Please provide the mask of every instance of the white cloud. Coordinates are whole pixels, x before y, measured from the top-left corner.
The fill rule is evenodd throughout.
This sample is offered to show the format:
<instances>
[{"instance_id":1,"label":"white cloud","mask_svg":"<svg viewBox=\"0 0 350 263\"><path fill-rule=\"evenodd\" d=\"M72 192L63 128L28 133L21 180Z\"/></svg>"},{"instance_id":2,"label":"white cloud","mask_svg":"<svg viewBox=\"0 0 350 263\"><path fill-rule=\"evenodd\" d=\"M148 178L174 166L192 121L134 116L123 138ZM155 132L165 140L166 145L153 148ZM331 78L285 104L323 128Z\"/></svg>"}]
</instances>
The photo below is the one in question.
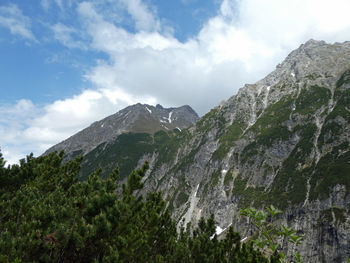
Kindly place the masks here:
<instances>
[{"instance_id":1,"label":"white cloud","mask_svg":"<svg viewBox=\"0 0 350 263\"><path fill-rule=\"evenodd\" d=\"M235 13L235 2L230 0L223 0L220 7L220 11L222 16L228 18L233 18Z\"/></svg>"},{"instance_id":2,"label":"white cloud","mask_svg":"<svg viewBox=\"0 0 350 263\"><path fill-rule=\"evenodd\" d=\"M54 34L54 38L60 42L65 46L69 48L73 48L86 49L86 47L85 43L80 40L76 39L79 34L79 33L75 28L71 27L69 27L61 23L54 24L51 28Z\"/></svg>"},{"instance_id":3,"label":"white cloud","mask_svg":"<svg viewBox=\"0 0 350 263\"><path fill-rule=\"evenodd\" d=\"M120 0L126 7L128 12L132 17L135 23L135 26L136 30L141 31L158 31L160 28L160 23L158 19L156 19L148 7L140 0Z\"/></svg>"},{"instance_id":4,"label":"white cloud","mask_svg":"<svg viewBox=\"0 0 350 263\"><path fill-rule=\"evenodd\" d=\"M117 88L113 92L110 90L84 90L81 94L68 99L55 101L54 103L48 105L43 109L43 113L32 120L30 127L29 127L23 131L26 138L31 141L35 141L38 143L53 144L63 140L82 129L86 127L93 122L114 113L132 103L137 103L140 99L148 101L148 98L136 97L131 96L127 97L123 92L118 92ZM40 150L46 150L44 148Z\"/></svg>"},{"instance_id":5,"label":"white cloud","mask_svg":"<svg viewBox=\"0 0 350 263\"><path fill-rule=\"evenodd\" d=\"M114 113L127 106L142 101L151 104L155 104L156 100L151 97L132 96L116 88L113 90L108 89L94 90L85 90L81 94L65 100L58 100L42 108L35 106L31 101L25 100L20 100L14 105L6 105L0 106L0 110L3 116L0 122L0 144L1 150L6 160L11 164L18 162L19 159L24 157L32 151L36 156L41 154L51 146L69 137L80 130L88 126L95 121Z\"/></svg>"},{"instance_id":6,"label":"white cloud","mask_svg":"<svg viewBox=\"0 0 350 263\"><path fill-rule=\"evenodd\" d=\"M92 84L95 89L87 90L69 99L57 101L36 112L35 116L30 114L21 123L11 126L12 146L4 147L7 152L18 153L16 139L23 144L27 143L39 154L50 146L64 139L93 122L113 113L126 106L138 102L153 104L160 103L166 106L177 106L189 104L202 115L222 100L234 95L244 83L252 83L269 73L291 51L310 38L321 39L331 42L348 40L350 33L350 21L346 13L350 8L350 0L297 0L293 1L279 0L223 0L216 16L208 20L197 34L185 42L179 42L170 32L164 32L155 12L140 0L127 1L119 0L134 20L136 32L132 33L106 17L105 13L96 7L93 2L81 2L77 8L77 14L83 23L82 28L76 29L59 23L54 26L55 38L65 46L81 48L81 40L76 34L79 29L89 36L90 42L85 42L84 46L104 53L109 56L106 61L101 60L85 74L84 78ZM9 130L2 125L0 129L0 135L9 134ZM4 145L6 139L1 139L0 145ZM21 106L15 105L13 109Z\"/></svg>"},{"instance_id":7,"label":"white cloud","mask_svg":"<svg viewBox=\"0 0 350 263\"><path fill-rule=\"evenodd\" d=\"M270 0L243 0L239 1L223 0L216 16L207 21L198 34L184 43L181 43L171 35L165 34L158 31L139 31L133 34L103 18L103 13L98 13L91 3L82 3L79 8L79 13L86 24L88 33L92 39L92 47L109 55L111 60L99 64L86 75L87 79L97 86L113 90L114 86L122 87L130 94L152 95L165 105L179 105L187 103L193 106L201 115L224 99L232 95L246 82L254 82L268 73L291 51L310 38L323 39L330 42L346 40L350 34L350 20L346 20L345 10L349 10L350 1L340 0L331 1L300 0L292 1ZM130 5L142 2L138 1L128 1ZM157 25L157 19L153 19L153 25Z\"/></svg>"},{"instance_id":8,"label":"white cloud","mask_svg":"<svg viewBox=\"0 0 350 263\"><path fill-rule=\"evenodd\" d=\"M0 6L0 26L2 26L8 28L13 35L18 35L24 38L32 41L36 41L36 39L30 28L31 26L31 22L29 18L29 17L24 16L22 12L17 6L18 5L10 4L6 6Z\"/></svg>"},{"instance_id":9,"label":"white cloud","mask_svg":"<svg viewBox=\"0 0 350 263\"><path fill-rule=\"evenodd\" d=\"M233 10L225 7L221 8L221 12L225 8L225 14L220 13L206 24L198 35L184 43L180 42L172 36L155 31L149 32L142 31L131 33L120 27L104 19L103 15L97 12L92 4L87 2L80 4L78 11L85 23L92 40L92 47L106 53L110 56L110 60L96 66L86 76L95 86L112 90L115 86L124 88L126 93L133 94L149 95L155 97L166 106L189 104L202 114L224 99L232 95L245 82L253 79L266 73L266 58L270 58L274 55L272 50L263 43L255 42L247 32L227 21L228 12ZM254 64L254 60L261 63L264 61L264 67Z\"/></svg>"},{"instance_id":10,"label":"white cloud","mask_svg":"<svg viewBox=\"0 0 350 263\"><path fill-rule=\"evenodd\" d=\"M18 162L19 159L22 158L31 151L36 148L33 143L24 138L22 132L25 129L30 126L30 122L39 112L35 105L31 101L22 99L18 101L13 105L0 105L0 111L2 114L0 121L0 143L1 151L8 163L13 163Z\"/></svg>"}]
</instances>

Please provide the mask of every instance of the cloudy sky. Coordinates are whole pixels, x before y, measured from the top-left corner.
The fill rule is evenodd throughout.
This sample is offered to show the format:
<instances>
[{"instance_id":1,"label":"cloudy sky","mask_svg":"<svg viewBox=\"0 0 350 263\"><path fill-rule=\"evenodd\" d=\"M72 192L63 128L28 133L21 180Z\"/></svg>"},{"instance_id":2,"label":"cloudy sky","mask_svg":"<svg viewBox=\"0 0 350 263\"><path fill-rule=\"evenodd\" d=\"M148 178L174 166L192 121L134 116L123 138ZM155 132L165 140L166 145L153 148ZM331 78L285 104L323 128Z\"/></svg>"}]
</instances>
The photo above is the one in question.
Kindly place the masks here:
<instances>
[{"instance_id":1,"label":"cloudy sky","mask_svg":"<svg viewBox=\"0 0 350 263\"><path fill-rule=\"evenodd\" d=\"M224 100L235 94L244 83L254 83L271 71L294 49L311 38L332 43L350 40L349 0L153 0L30 0L0 0L0 7L0 145L1 151L10 164L32 152L37 156L48 148L75 133L93 122L116 112L126 106L137 102L170 106L190 105L201 115Z\"/></svg>"}]
</instances>

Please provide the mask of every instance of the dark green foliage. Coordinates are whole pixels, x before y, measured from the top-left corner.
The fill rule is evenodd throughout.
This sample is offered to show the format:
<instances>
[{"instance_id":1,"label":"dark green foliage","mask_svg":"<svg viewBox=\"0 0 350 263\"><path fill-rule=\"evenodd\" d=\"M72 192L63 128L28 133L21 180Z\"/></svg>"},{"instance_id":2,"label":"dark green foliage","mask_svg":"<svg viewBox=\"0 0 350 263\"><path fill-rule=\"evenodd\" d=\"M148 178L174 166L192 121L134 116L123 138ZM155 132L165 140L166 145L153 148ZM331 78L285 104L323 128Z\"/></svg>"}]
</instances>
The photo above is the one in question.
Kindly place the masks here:
<instances>
[{"instance_id":1,"label":"dark green foliage","mask_svg":"<svg viewBox=\"0 0 350 263\"><path fill-rule=\"evenodd\" d=\"M246 124L235 121L232 125L227 128L225 132L221 136L219 140L220 145L218 149L213 153L213 157L211 157L215 160L222 160L226 156L229 151L229 149L233 146L235 141L239 139L243 132L246 127Z\"/></svg>"},{"instance_id":2,"label":"dark green foliage","mask_svg":"<svg viewBox=\"0 0 350 263\"><path fill-rule=\"evenodd\" d=\"M33 160L33 156L32 154L26 157L26 159L21 159L20 162L20 166L18 165L13 165L11 169L9 167L5 167L6 162L3 158L1 152L0 154L0 174L1 178L0 183L0 194L5 191L17 191L21 184L23 184L27 182L27 181L32 179L33 175L31 172L32 168L31 161Z\"/></svg>"},{"instance_id":3,"label":"dark green foliage","mask_svg":"<svg viewBox=\"0 0 350 263\"><path fill-rule=\"evenodd\" d=\"M304 89L301 91L299 96L295 103L296 109L295 111L303 115L309 114L320 108L321 106L326 104L331 97L331 93L329 89L322 87L316 86L312 86L307 89Z\"/></svg>"},{"instance_id":4,"label":"dark green foliage","mask_svg":"<svg viewBox=\"0 0 350 263\"><path fill-rule=\"evenodd\" d=\"M306 185L307 179L313 171L314 165L311 163L307 165L307 160L311 153L313 148L313 141L316 130L316 126L313 124L302 126L298 126L294 128L293 133L298 133L300 140L289 156L283 163L274 180L269 192L265 191L264 187L246 187L247 181L240 176L235 179L234 186L231 194L240 196L240 205L247 206L253 201L257 207L261 205L265 202L275 204L283 208L290 204L297 204L304 201L306 196ZM253 159L258 153L257 145L259 144L255 141L245 147L242 153L241 161L246 162ZM271 166L264 169L272 170ZM300 164L304 164L306 166L300 166Z\"/></svg>"},{"instance_id":5,"label":"dark green foliage","mask_svg":"<svg viewBox=\"0 0 350 263\"><path fill-rule=\"evenodd\" d=\"M343 208L336 207L332 207L328 209L322 211L320 215L319 222L320 223L324 221L331 223L334 221L335 224L341 224L345 222L346 220L346 210ZM333 216L334 214L334 218Z\"/></svg>"},{"instance_id":6,"label":"dark green foliage","mask_svg":"<svg viewBox=\"0 0 350 263\"><path fill-rule=\"evenodd\" d=\"M155 147L155 151L157 151L158 155L156 166L156 167L160 165L161 164L169 162L174 159L176 155L181 141L185 142L188 135L188 131L187 130L183 130L180 134L177 129L177 133L167 133L163 131L156 132L154 135Z\"/></svg>"},{"instance_id":7,"label":"dark green foliage","mask_svg":"<svg viewBox=\"0 0 350 263\"><path fill-rule=\"evenodd\" d=\"M325 123L322 128L321 133L319 137L318 144L319 147L323 146L325 144L329 144L333 142L337 137L339 135L342 133L342 126L332 120L330 120Z\"/></svg>"},{"instance_id":8,"label":"dark green foliage","mask_svg":"<svg viewBox=\"0 0 350 263\"><path fill-rule=\"evenodd\" d=\"M311 80L315 80L322 77L323 76L317 73L313 72L312 74L305 76L305 78Z\"/></svg>"},{"instance_id":9,"label":"dark green foliage","mask_svg":"<svg viewBox=\"0 0 350 263\"><path fill-rule=\"evenodd\" d=\"M76 150L75 152L74 150L69 158L71 159L74 159L79 156L83 155L83 151L81 150Z\"/></svg>"},{"instance_id":10,"label":"dark green foliage","mask_svg":"<svg viewBox=\"0 0 350 263\"><path fill-rule=\"evenodd\" d=\"M241 238L239 234L234 232L232 227L228 228L225 238L222 240L218 240L215 234L215 223L213 215L207 221L202 218L198 224L198 228L193 231L192 238L181 229L179 241L183 244L187 244L184 248L184 253L178 253L178 257L174 258L174 262L178 262L219 263L233 262L236 263L258 263L270 262L261 253L254 249L253 244L249 242L246 244L240 244L240 240Z\"/></svg>"},{"instance_id":11,"label":"dark green foliage","mask_svg":"<svg viewBox=\"0 0 350 263\"><path fill-rule=\"evenodd\" d=\"M280 139L285 140L290 137L291 133L282 123L288 120L292 109L293 100L289 97L285 97L276 103L268 107L260 118L256 122L248 131L254 131L257 135L257 143L267 146L271 146L273 142Z\"/></svg>"},{"instance_id":12,"label":"dark green foliage","mask_svg":"<svg viewBox=\"0 0 350 263\"><path fill-rule=\"evenodd\" d=\"M178 163L177 163L173 169L175 171L177 171L182 172L192 164L194 163L195 157L199 150L202 145L202 143L195 148L190 151L185 158L180 159Z\"/></svg>"},{"instance_id":13,"label":"dark green foliage","mask_svg":"<svg viewBox=\"0 0 350 263\"><path fill-rule=\"evenodd\" d=\"M349 123L350 123L350 111L349 107L350 103L350 89L348 89L342 90L340 89L335 91L334 97L336 101L336 104L332 112L327 116L326 121L328 121L334 119L338 116L342 117L344 119Z\"/></svg>"},{"instance_id":14,"label":"dark green foliage","mask_svg":"<svg viewBox=\"0 0 350 263\"><path fill-rule=\"evenodd\" d=\"M113 142L108 144L104 143L100 145L86 155L82 164L81 174L81 178L84 179L98 167L102 168L101 176L106 177L109 173L113 171L114 167L118 165L122 176L121 180L134 169L137 165L138 160L145 154L152 153L155 148L153 141L152 135L144 133L128 133L126 134L122 134Z\"/></svg>"},{"instance_id":15,"label":"dark green foliage","mask_svg":"<svg viewBox=\"0 0 350 263\"><path fill-rule=\"evenodd\" d=\"M258 145L256 141L253 141L244 148L241 154L241 160L244 164L245 163L250 159L258 154L258 150L257 147Z\"/></svg>"},{"instance_id":16,"label":"dark green foliage","mask_svg":"<svg viewBox=\"0 0 350 263\"><path fill-rule=\"evenodd\" d=\"M350 191L350 162L349 164L350 157L349 144L347 142L333 148L333 150L321 158L316 167L315 172L310 182L312 191L310 193L310 198L313 200L319 198L323 199L328 197L332 190L334 186L338 184L345 185L348 194Z\"/></svg>"},{"instance_id":17,"label":"dark green foliage","mask_svg":"<svg viewBox=\"0 0 350 263\"><path fill-rule=\"evenodd\" d=\"M244 180L240 174L236 177L236 178L234 182L234 186L233 191L232 189L233 194L242 194L244 191L246 187L247 181L245 178Z\"/></svg>"},{"instance_id":18,"label":"dark green foliage","mask_svg":"<svg viewBox=\"0 0 350 263\"><path fill-rule=\"evenodd\" d=\"M266 194L263 187L256 187L248 186L247 188L247 179L242 178L242 176L238 175L235 180L234 182L234 186L232 190L232 194L235 195L239 195L240 197L239 202L239 206L241 207L245 207L249 205L254 202L254 206L259 206L263 204L266 199Z\"/></svg>"},{"instance_id":19,"label":"dark green foliage","mask_svg":"<svg viewBox=\"0 0 350 263\"><path fill-rule=\"evenodd\" d=\"M305 164L313 148L313 138L317 127L313 124L302 126L297 126L294 131L299 133L301 138L298 143L289 156L283 163L281 170L278 173L274 180L270 194L270 202L274 201L280 207L284 208L288 204L296 204L305 200L306 194L306 182L308 177L312 172L313 165L311 164L304 167L299 167L299 164Z\"/></svg>"},{"instance_id":20,"label":"dark green foliage","mask_svg":"<svg viewBox=\"0 0 350 263\"><path fill-rule=\"evenodd\" d=\"M211 179L211 187L212 187L216 186L219 182L221 176L221 172L220 171L216 171L212 174Z\"/></svg>"},{"instance_id":21,"label":"dark green foliage","mask_svg":"<svg viewBox=\"0 0 350 263\"><path fill-rule=\"evenodd\" d=\"M158 131L153 135L145 133L133 133L121 134L115 141L108 144L104 143L100 145L86 155L82 164L82 168L80 173L81 179L84 179L98 167L102 168L101 176L106 177L113 170L116 165L120 166L121 178L119 179L124 179L126 175L130 173L137 165L138 161L143 155L157 153L158 155L156 167L163 163L171 161L172 158L175 158L177 150L179 145L179 141L184 138L187 133L186 131L177 134L173 132Z\"/></svg>"},{"instance_id":22,"label":"dark green foliage","mask_svg":"<svg viewBox=\"0 0 350 263\"><path fill-rule=\"evenodd\" d=\"M120 190L116 182L120 171L116 170L104 179L100 175L101 170L97 170L84 181L79 181L77 176L82 162L81 158L62 164L63 154L53 153L36 159L30 156L20 164L5 168L5 162L0 155L0 262L185 262L193 263L213 262L268 262L260 252L254 249L251 243L241 244L239 235L230 228L225 238L219 241L215 233L215 223L213 217L201 220L198 227L191 232L182 230L179 234L160 193L150 193L144 198L133 194L143 187L141 181L148 167L146 163L142 168L132 172Z\"/></svg>"},{"instance_id":23,"label":"dark green foliage","mask_svg":"<svg viewBox=\"0 0 350 263\"><path fill-rule=\"evenodd\" d=\"M350 70L346 70L348 71L345 71L337 82L336 85L337 88L341 87L342 85L346 83L349 84L350 82Z\"/></svg>"},{"instance_id":24,"label":"dark green foliage","mask_svg":"<svg viewBox=\"0 0 350 263\"><path fill-rule=\"evenodd\" d=\"M224 185L227 186L228 186L233 179L233 176L232 171L228 171L225 176L224 179Z\"/></svg>"},{"instance_id":25,"label":"dark green foliage","mask_svg":"<svg viewBox=\"0 0 350 263\"><path fill-rule=\"evenodd\" d=\"M176 202L176 206L178 207L180 206L186 202L187 202L187 201L189 197L190 196L183 191L180 191L177 197Z\"/></svg>"},{"instance_id":26,"label":"dark green foliage","mask_svg":"<svg viewBox=\"0 0 350 263\"><path fill-rule=\"evenodd\" d=\"M200 132L206 132L213 128L213 126L219 123L219 127L220 126L224 125L225 121L223 117L218 115L219 111L219 108L214 108L200 119L196 124L197 130Z\"/></svg>"},{"instance_id":27,"label":"dark green foliage","mask_svg":"<svg viewBox=\"0 0 350 263\"><path fill-rule=\"evenodd\" d=\"M334 146L332 150L322 157L315 168L315 172L310 181L312 190L309 197L313 200L319 198L327 198L335 185L340 184L345 185L348 194L350 191L350 166L349 162L350 156L349 147L349 143L345 142L344 143ZM339 118L344 120L348 123L350 123L350 113L349 109L350 101L350 89L342 89L343 85L349 82L350 71L346 71L341 77L337 83L337 88L334 94L335 106L333 110L327 117L321 132L319 142L319 146L334 142L334 139L344 133L342 126L338 123L336 119Z\"/></svg>"}]
</instances>

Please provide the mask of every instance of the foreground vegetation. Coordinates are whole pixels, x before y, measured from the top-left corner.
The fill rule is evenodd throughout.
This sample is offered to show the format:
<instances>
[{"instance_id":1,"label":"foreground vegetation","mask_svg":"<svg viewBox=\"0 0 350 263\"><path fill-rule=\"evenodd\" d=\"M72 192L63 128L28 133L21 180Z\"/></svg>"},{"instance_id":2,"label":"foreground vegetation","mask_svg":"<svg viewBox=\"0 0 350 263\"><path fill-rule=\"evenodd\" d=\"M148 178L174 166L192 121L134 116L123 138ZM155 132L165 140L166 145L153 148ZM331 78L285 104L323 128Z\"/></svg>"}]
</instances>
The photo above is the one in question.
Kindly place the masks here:
<instances>
[{"instance_id":1,"label":"foreground vegetation","mask_svg":"<svg viewBox=\"0 0 350 263\"><path fill-rule=\"evenodd\" d=\"M31 155L17 165L5 167L5 162L0 154L0 262L199 262L280 262L281 255L276 252L271 255L269 259L252 242L240 243L241 237L230 228L224 239L218 239L215 233L215 223L213 215L207 220L201 219L197 229L185 231L183 227L178 234L175 222L172 218L160 193L150 193L145 197L134 195L142 186L141 180L148 168L147 164L130 174L125 185L119 187L117 183L118 169L105 179L101 178L99 170L90 175L86 181L77 181L82 157L63 164L63 153L56 153L36 158Z\"/></svg>"}]
</instances>

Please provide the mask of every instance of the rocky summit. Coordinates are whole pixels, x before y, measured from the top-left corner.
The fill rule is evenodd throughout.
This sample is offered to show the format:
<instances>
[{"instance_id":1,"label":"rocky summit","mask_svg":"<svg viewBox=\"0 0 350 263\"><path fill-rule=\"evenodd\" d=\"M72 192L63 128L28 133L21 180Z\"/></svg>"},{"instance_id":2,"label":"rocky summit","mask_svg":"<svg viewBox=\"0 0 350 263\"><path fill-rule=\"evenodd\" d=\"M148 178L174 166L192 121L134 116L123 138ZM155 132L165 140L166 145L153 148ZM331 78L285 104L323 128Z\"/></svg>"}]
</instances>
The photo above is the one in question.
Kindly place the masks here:
<instances>
[{"instance_id":1,"label":"rocky summit","mask_svg":"<svg viewBox=\"0 0 350 263\"><path fill-rule=\"evenodd\" d=\"M240 215L240 209L250 206L260 208L272 204L285 212L277 220L295 229L303 236L302 245L297 248L281 240L287 253L299 250L304 262L344 262L350 254L350 109L350 42L330 44L320 41L310 40L294 51L266 77L254 84L245 85L237 94L212 110L197 121L197 115L187 106L175 109L166 109L138 104L96 123L49 150L65 149L71 157L79 153L85 155L81 177L86 177L97 165L109 172L117 163L121 168L122 175L142 164L146 160L150 161L150 169L144 180L144 191L161 190L174 217L181 225L191 222L194 226L202 216L207 217L214 213L217 226L224 230L231 225L245 237L252 236L252 224Z\"/></svg>"},{"instance_id":2,"label":"rocky summit","mask_svg":"<svg viewBox=\"0 0 350 263\"><path fill-rule=\"evenodd\" d=\"M52 147L45 152L45 154L55 151L59 151L64 150L68 156L77 155L77 153L85 155L102 143L114 141L120 134L127 133L147 133L152 134L161 130L167 131L176 129L180 131L188 127L199 119L198 115L191 107L187 105L177 108L164 108L157 103L156 107L149 105L139 103L128 107L114 114L92 124L88 127L60 143Z\"/></svg>"}]
</instances>

